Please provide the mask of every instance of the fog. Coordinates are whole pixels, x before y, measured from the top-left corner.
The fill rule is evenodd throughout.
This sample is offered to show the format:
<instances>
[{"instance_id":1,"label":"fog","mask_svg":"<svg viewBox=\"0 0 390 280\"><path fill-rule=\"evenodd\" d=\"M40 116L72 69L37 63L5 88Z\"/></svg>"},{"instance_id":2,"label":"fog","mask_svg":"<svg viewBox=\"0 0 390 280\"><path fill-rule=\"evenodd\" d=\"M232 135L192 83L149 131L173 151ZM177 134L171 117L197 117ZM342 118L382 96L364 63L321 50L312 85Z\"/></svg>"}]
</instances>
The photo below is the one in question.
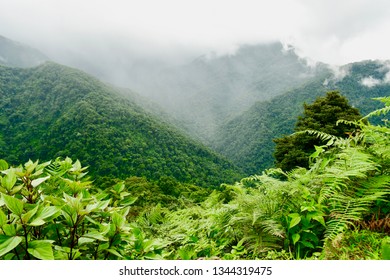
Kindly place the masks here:
<instances>
[{"instance_id":1,"label":"fog","mask_svg":"<svg viewBox=\"0 0 390 280\"><path fill-rule=\"evenodd\" d=\"M252 0L225 1L221 0L190 0L186 1L174 0L157 1L147 0L140 1L114 0L55 0L0 0L0 34L14 40L23 42L39 49L55 60L65 63L94 64L97 60L101 64L119 64L137 59L154 59L177 63L205 53L213 52L219 55L234 53L241 44L253 44L280 40L294 45L300 55L318 61L334 64L343 64L368 58L383 59L389 58L390 44L387 33L390 26L390 2L385 0L278 0L274 1Z\"/></svg>"}]
</instances>

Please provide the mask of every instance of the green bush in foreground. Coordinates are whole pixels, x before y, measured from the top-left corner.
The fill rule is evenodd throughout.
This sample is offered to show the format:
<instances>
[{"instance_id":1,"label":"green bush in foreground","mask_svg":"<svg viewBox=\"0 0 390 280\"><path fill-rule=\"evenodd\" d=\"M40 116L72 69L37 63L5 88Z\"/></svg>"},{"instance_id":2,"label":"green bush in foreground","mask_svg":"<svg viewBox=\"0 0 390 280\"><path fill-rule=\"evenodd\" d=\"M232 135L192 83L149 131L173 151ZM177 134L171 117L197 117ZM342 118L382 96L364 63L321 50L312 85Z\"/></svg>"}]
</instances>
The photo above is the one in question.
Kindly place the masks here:
<instances>
[{"instance_id":1,"label":"green bush in foreground","mask_svg":"<svg viewBox=\"0 0 390 280\"><path fill-rule=\"evenodd\" d=\"M1 160L0 165L2 172L0 192L0 259L41 259L45 260L60 259L107 259L142 258L152 251L133 252L129 248L135 248L134 243L142 243L140 235L127 221L129 206L135 200L125 191L123 183L119 183L106 191L95 190L86 176L86 168L81 166L79 161L73 162L68 158L64 160L41 163L29 161L25 165L14 168L9 166L5 161Z\"/></svg>"}]
</instances>

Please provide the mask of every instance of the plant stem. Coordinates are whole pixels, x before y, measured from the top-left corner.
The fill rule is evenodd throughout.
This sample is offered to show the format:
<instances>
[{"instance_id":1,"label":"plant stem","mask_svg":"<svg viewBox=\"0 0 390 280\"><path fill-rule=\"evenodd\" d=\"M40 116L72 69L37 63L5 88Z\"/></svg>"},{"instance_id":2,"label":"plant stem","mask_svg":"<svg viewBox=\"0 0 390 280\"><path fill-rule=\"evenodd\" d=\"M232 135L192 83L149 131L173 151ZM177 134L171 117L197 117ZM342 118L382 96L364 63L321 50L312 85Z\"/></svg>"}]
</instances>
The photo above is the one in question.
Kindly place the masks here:
<instances>
[{"instance_id":1,"label":"plant stem","mask_svg":"<svg viewBox=\"0 0 390 280\"><path fill-rule=\"evenodd\" d=\"M118 233L116 231L114 235L111 239L110 238L109 245L108 249L111 248L112 245L114 240ZM108 250L105 255L105 259L104 257L105 260L108 258L109 254Z\"/></svg>"},{"instance_id":2,"label":"plant stem","mask_svg":"<svg viewBox=\"0 0 390 280\"><path fill-rule=\"evenodd\" d=\"M61 247L62 247L62 243L60 234L58 228L57 224L56 226L56 231L58 238L58 242Z\"/></svg>"},{"instance_id":3,"label":"plant stem","mask_svg":"<svg viewBox=\"0 0 390 280\"><path fill-rule=\"evenodd\" d=\"M19 261L20 259L19 254L18 253L16 249L16 248L12 251L14 251L16 256Z\"/></svg>"},{"instance_id":4,"label":"plant stem","mask_svg":"<svg viewBox=\"0 0 390 280\"><path fill-rule=\"evenodd\" d=\"M26 258L29 260L31 259L29 254L28 251L28 233L25 225L22 225L24 231L25 245Z\"/></svg>"},{"instance_id":5,"label":"plant stem","mask_svg":"<svg viewBox=\"0 0 390 280\"><path fill-rule=\"evenodd\" d=\"M97 244L94 254L94 259L97 260L98 256L98 251L100 243L99 239L98 241L97 239Z\"/></svg>"},{"instance_id":6,"label":"plant stem","mask_svg":"<svg viewBox=\"0 0 390 280\"><path fill-rule=\"evenodd\" d=\"M78 214L77 217L76 221L73 226L71 230L71 237L70 250L70 254L69 259L73 259L72 253L73 255L73 249L78 242L76 239L77 233L77 228L81 220L79 219L81 218Z\"/></svg>"}]
</instances>

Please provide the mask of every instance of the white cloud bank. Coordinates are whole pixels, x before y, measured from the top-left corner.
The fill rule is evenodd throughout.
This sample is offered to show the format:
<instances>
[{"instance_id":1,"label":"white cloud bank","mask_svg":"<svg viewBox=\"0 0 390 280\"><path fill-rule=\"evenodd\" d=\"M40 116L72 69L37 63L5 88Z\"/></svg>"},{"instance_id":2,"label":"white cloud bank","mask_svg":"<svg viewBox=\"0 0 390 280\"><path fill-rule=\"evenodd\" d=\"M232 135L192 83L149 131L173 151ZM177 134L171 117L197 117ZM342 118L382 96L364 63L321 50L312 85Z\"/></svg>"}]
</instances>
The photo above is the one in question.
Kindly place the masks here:
<instances>
[{"instance_id":1,"label":"white cloud bank","mask_svg":"<svg viewBox=\"0 0 390 280\"><path fill-rule=\"evenodd\" d=\"M66 0L0 0L0 34L31 45L40 49L52 57L60 57L70 53L101 56L108 53L129 53L139 56L175 56L212 51L218 54L232 53L240 44L252 44L279 40L295 45L300 55L318 61L334 64L341 64L366 59L390 59L390 42L388 34L390 27L390 1L384 0L206 0Z\"/></svg>"},{"instance_id":2,"label":"white cloud bank","mask_svg":"<svg viewBox=\"0 0 390 280\"><path fill-rule=\"evenodd\" d=\"M361 79L360 83L365 86L370 88L373 87L385 84L390 84L390 61L386 61L388 62L385 62L381 70L384 74L385 73L382 79L378 79L371 76L365 77Z\"/></svg>"},{"instance_id":3,"label":"white cloud bank","mask_svg":"<svg viewBox=\"0 0 390 280\"><path fill-rule=\"evenodd\" d=\"M370 88L378 85L382 84L382 80L377 79L371 76L367 77L366 77L361 80L361 84L365 86Z\"/></svg>"}]
</instances>

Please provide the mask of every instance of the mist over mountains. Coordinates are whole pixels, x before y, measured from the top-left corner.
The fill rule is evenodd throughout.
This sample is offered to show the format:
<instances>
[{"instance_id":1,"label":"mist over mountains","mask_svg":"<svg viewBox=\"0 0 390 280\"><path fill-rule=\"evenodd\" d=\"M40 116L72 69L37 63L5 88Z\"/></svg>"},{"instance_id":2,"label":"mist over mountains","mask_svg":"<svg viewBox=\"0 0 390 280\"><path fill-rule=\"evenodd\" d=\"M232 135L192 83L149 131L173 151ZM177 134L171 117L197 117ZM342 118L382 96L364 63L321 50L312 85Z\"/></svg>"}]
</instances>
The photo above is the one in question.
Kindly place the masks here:
<instances>
[{"instance_id":1,"label":"mist over mountains","mask_svg":"<svg viewBox=\"0 0 390 280\"><path fill-rule=\"evenodd\" d=\"M211 143L219 126L228 120L240 114L249 108L254 102L268 100L314 77L319 70L309 66L291 50L286 50L279 42L255 46L243 46L234 54L222 56L201 56L186 64L153 70L146 68L141 68L141 72L128 72L128 83L130 88L148 97L181 121L185 129L191 134L200 138L206 143Z\"/></svg>"},{"instance_id":2,"label":"mist over mountains","mask_svg":"<svg viewBox=\"0 0 390 280\"><path fill-rule=\"evenodd\" d=\"M64 60L79 67L105 81L118 85L129 88L159 105L171 115L176 118L178 123L193 136L208 144L212 143L219 126L248 109L254 102L268 100L283 93L287 90L303 83L324 70L324 64L309 65L306 60L297 56L293 47L284 45L279 42L273 42L257 45L243 45L234 52L224 55L218 55L214 53L198 54L186 54L178 53L176 58L171 55L171 59L136 57L132 54L123 51L118 54L107 53L108 57L96 58L88 56Z\"/></svg>"},{"instance_id":3,"label":"mist over mountains","mask_svg":"<svg viewBox=\"0 0 390 280\"><path fill-rule=\"evenodd\" d=\"M115 65L109 65L105 68L100 68L80 57L79 63L91 73L101 80L128 87L130 90L116 88L114 93L128 98L142 110L140 115L165 123L200 145L196 150L201 151L204 145L232 162L227 164L220 156L199 152L207 157L207 162L214 156L218 157L218 164L211 168L217 170L219 163L226 167L227 173L238 174L241 168L247 174L257 173L273 165L273 139L292 132L296 118L302 111L303 103L312 101L329 90L339 90L364 114L380 106L379 102L375 102L370 98L388 95L390 89L389 61L368 61L352 63L344 66L336 67L322 63L310 64L296 54L293 47L274 42L260 45L245 45L232 54L219 56L210 54L199 56L184 63L129 58L123 57L115 69ZM33 67L48 59L40 52L0 36L0 55L3 59L0 64L13 67ZM175 149L175 141L167 145L168 138L159 136L151 146L155 147L159 141L164 141L159 145L166 146L167 150L155 158L170 157ZM135 169L140 165L144 167L148 160L133 165L131 157L126 156L134 174L147 174ZM126 131L125 135L142 135L147 138L150 131L145 130L141 133L131 125L133 131ZM2 125L3 142L13 141ZM69 81L70 85L76 83L73 89L67 88L66 92L79 91L78 82ZM143 150L148 149L144 140L134 146ZM5 92L7 78L1 85L0 92L9 96L9 92ZM91 114L99 109L98 102L93 107L87 106ZM88 79L88 88L96 88L95 82ZM45 73L54 66L39 68L41 73ZM117 101L109 101L107 106L118 107ZM8 91L14 90L16 94L26 94L12 88L8 83ZM82 116L81 108L73 110L73 114ZM109 119L100 121L110 123L116 123L108 113ZM169 174L181 173L167 168ZM32 149L29 155L41 155ZM147 176L162 171L157 168ZM190 176L191 172L184 172L183 178ZM5 73L12 73L17 70L7 69ZM35 87L34 91L37 95L41 90ZM204 162L200 157L193 162ZM39 80L39 74L30 75ZM152 154L147 154L146 158L153 159ZM25 71L14 75L24 76ZM97 94L94 102L103 95ZM56 107L60 115L65 113ZM134 121L134 117L130 117L129 124ZM74 130L77 130L77 124L72 124ZM19 156L23 154L23 149L19 149ZM76 150L68 150L76 156ZM164 126L156 125L159 131ZM3 115L3 123L7 123L4 118L9 118ZM62 117L61 122L70 120ZM111 137L108 132L106 142ZM143 156L134 148L137 155ZM120 169L119 174L127 171ZM86 150L85 157L90 158ZM62 94L59 89L55 94ZM48 88L45 92L52 94ZM2 105L11 106L9 102ZM103 149L104 145L97 143ZM119 143L123 140L115 140Z\"/></svg>"}]
</instances>

